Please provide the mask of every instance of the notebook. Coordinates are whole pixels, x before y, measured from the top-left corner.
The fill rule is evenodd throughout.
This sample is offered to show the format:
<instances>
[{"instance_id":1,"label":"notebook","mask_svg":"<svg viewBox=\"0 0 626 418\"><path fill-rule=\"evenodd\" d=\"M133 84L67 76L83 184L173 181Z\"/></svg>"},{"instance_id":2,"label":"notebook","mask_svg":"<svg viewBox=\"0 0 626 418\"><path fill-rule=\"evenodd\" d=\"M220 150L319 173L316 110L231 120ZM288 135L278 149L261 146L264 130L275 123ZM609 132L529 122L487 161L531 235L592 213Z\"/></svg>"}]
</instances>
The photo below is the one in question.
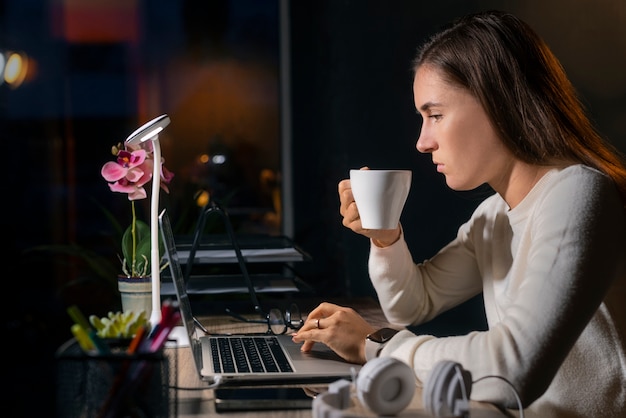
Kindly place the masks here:
<instances>
[{"instance_id":1,"label":"notebook","mask_svg":"<svg viewBox=\"0 0 626 418\"><path fill-rule=\"evenodd\" d=\"M171 226L165 209L159 215L160 230L169 267L178 301L183 324L188 337L194 363L201 380L213 382L220 376L220 386L267 385L281 385L329 383L342 378L349 379L357 373L361 366L346 362L325 345L317 343L312 351L306 353L300 352L300 345L293 342L290 335L256 334L213 334L208 329L206 334L200 329L198 320L193 316L191 303L187 292ZM264 357L275 361L275 365L262 365ZM256 301L256 297L252 283L248 283L252 298ZM226 366L220 365L221 360L226 360ZM244 359L244 355L250 355L250 359ZM224 348L227 354L218 351ZM251 279L246 275L247 281Z\"/></svg>"}]
</instances>

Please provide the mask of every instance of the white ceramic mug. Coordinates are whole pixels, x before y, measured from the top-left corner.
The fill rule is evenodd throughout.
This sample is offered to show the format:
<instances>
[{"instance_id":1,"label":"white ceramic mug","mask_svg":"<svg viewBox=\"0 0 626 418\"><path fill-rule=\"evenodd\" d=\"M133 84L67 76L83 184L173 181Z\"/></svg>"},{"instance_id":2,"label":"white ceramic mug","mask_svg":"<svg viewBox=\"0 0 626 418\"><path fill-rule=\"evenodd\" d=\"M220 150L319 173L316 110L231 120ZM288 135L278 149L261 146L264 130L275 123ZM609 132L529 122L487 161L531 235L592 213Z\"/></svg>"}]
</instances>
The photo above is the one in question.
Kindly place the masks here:
<instances>
[{"instance_id":1,"label":"white ceramic mug","mask_svg":"<svg viewBox=\"0 0 626 418\"><path fill-rule=\"evenodd\" d=\"M366 229L396 229L411 186L412 174L411 170L401 170L351 169L350 176L352 192L360 215L362 227Z\"/></svg>"}]
</instances>

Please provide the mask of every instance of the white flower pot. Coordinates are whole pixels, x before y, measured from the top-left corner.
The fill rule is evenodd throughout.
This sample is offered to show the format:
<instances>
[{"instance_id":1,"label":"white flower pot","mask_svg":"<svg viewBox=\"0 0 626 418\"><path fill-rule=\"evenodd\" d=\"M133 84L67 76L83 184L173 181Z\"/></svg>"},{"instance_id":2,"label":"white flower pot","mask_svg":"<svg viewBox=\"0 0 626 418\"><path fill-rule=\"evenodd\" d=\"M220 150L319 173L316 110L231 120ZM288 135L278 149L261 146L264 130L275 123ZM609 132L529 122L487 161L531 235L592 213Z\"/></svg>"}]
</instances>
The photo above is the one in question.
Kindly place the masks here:
<instances>
[{"instance_id":1,"label":"white flower pot","mask_svg":"<svg viewBox=\"0 0 626 418\"><path fill-rule=\"evenodd\" d=\"M131 278L124 276L118 276L118 288L121 295L122 311L125 312L133 311L138 312L144 311L149 318L152 308L152 290L151 277Z\"/></svg>"}]
</instances>

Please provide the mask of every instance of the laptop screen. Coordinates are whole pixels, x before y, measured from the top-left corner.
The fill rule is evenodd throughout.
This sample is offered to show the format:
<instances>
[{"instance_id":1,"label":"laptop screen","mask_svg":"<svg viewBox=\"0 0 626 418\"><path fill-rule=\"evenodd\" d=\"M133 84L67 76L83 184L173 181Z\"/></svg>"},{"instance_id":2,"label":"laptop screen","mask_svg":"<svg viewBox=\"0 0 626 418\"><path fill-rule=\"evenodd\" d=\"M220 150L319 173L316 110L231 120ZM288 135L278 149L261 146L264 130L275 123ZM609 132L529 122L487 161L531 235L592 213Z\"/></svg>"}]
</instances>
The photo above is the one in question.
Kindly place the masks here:
<instances>
[{"instance_id":1,"label":"laptop screen","mask_svg":"<svg viewBox=\"0 0 626 418\"><path fill-rule=\"evenodd\" d=\"M165 252L177 297L179 303L179 307L184 327L187 332L197 370L200 370L200 366L202 365L200 343L196 336L196 328L191 308L191 304L187 293L182 270L176 249L174 237L169 218L165 209L159 214L159 221L161 236L163 241Z\"/></svg>"}]
</instances>

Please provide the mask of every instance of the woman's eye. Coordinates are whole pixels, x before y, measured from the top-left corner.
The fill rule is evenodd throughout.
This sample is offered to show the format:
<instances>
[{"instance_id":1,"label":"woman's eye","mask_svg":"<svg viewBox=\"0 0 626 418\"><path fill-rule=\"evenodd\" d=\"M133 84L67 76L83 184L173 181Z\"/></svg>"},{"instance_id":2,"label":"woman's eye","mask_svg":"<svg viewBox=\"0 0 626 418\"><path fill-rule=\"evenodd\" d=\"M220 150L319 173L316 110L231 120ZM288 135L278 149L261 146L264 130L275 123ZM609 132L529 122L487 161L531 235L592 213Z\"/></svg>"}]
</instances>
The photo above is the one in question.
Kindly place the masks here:
<instances>
[{"instance_id":1,"label":"woman's eye","mask_svg":"<svg viewBox=\"0 0 626 418\"><path fill-rule=\"evenodd\" d=\"M433 115L429 115L429 118L433 118L435 121L439 121L442 117L443 116L439 114L435 114Z\"/></svg>"}]
</instances>

